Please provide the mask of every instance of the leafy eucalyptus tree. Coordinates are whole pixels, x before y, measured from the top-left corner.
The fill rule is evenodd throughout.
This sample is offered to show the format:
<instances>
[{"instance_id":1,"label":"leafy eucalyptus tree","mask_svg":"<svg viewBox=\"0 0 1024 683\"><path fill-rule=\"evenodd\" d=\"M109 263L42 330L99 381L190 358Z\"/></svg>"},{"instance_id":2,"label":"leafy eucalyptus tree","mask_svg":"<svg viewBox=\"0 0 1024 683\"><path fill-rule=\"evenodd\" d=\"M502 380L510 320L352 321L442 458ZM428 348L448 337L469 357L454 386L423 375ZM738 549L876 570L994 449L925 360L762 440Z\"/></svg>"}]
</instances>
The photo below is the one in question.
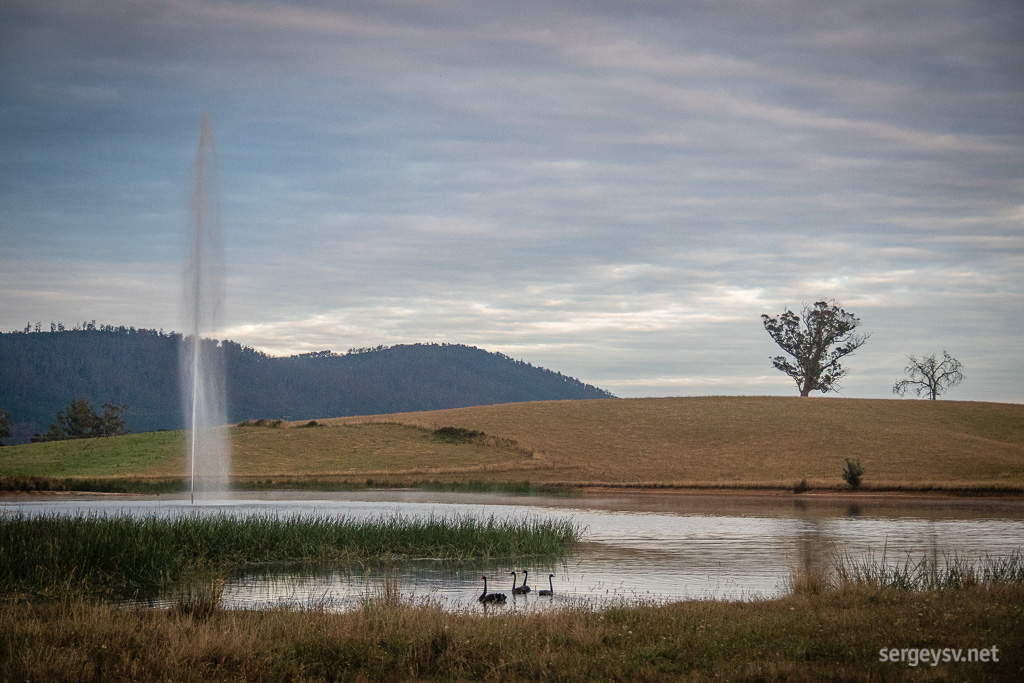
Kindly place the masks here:
<instances>
[{"instance_id":1,"label":"leafy eucalyptus tree","mask_svg":"<svg viewBox=\"0 0 1024 683\"><path fill-rule=\"evenodd\" d=\"M777 317L761 315L765 329L776 343L787 355L775 356L772 361L774 367L788 375L795 381L801 396L806 397L812 391L828 392L838 389L837 381L845 375L846 371L840 364L841 359L851 354L866 342L870 335L855 332L860 324L859 318L846 311L834 299L818 301L812 305L804 304L800 316L788 309Z\"/></svg>"},{"instance_id":2,"label":"leafy eucalyptus tree","mask_svg":"<svg viewBox=\"0 0 1024 683\"><path fill-rule=\"evenodd\" d=\"M51 423L46 433L33 435L32 442L38 442L71 439L116 436L128 433L123 415L127 409L126 405L103 403L103 415L97 414L88 399L84 397L78 397L62 410L58 411L55 422Z\"/></svg>"},{"instance_id":3,"label":"leafy eucalyptus tree","mask_svg":"<svg viewBox=\"0 0 1024 683\"><path fill-rule=\"evenodd\" d=\"M913 389L916 395L920 396L924 394L931 400L936 400L940 394L958 384L963 380L962 367L961 362L952 357L944 349L942 353L943 357L940 362L934 354L919 359L912 355L908 357L909 363L904 369L908 377L895 383L892 392L903 397L909 389Z\"/></svg>"}]
</instances>

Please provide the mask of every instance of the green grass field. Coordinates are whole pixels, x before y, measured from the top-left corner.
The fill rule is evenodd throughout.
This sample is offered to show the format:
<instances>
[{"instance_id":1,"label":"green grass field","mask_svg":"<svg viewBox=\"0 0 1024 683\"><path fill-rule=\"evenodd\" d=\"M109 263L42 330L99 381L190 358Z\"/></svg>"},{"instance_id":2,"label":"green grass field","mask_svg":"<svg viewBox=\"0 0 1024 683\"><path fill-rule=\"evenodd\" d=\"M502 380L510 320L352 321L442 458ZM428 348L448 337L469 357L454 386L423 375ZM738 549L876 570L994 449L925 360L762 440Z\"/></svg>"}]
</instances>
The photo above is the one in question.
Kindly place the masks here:
<instances>
[{"instance_id":1,"label":"green grass field","mask_svg":"<svg viewBox=\"0 0 1024 683\"><path fill-rule=\"evenodd\" d=\"M535 402L380 416L325 419L315 428L297 422L279 427L229 427L234 475L238 482L273 481L364 482L368 479L393 485L420 482L530 482L534 484L764 488L787 489L804 479L812 489L845 487L840 475L846 457L862 461L865 488L1024 492L1024 405L944 401L763 397L698 397L684 398ZM8 477L182 479L186 472L185 438L181 432L159 432L114 438L24 445L0 449L0 474ZM433 429L456 427L483 433L469 440L438 439Z\"/></svg>"}]
</instances>

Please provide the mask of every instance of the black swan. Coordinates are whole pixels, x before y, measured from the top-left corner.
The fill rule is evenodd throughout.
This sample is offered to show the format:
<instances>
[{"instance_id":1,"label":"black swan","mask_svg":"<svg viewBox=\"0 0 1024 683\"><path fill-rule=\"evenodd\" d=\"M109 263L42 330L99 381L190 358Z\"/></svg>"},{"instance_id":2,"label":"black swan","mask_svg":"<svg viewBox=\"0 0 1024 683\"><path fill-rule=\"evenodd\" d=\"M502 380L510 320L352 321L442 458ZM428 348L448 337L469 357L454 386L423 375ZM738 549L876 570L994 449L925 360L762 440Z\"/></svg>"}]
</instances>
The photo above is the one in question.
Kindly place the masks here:
<instances>
[{"instance_id":1,"label":"black swan","mask_svg":"<svg viewBox=\"0 0 1024 683\"><path fill-rule=\"evenodd\" d=\"M520 586L520 590L522 594L529 593L532 589L527 585L528 575L528 571L524 569L523 571L524 575L524 579L522 585Z\"/></svg>"},{"instance_id":2,"label":"black swan","mask_svg":"<svg viewBox=\"0 0 1024 683\"><path fill-rule=\"evenodd\" d=\"M517 574L514 571L509 573L513 576L513 582L512 595L523 595L530 591L530 588L524 585L519 587L516 587Z\"/></svg>"},{"instance_id":3,"label":"black swan","mask_svg":"<svg viewBox=\"0 0 1024 683\"><path fill-rule=\"evenodd\" d=\"M552 579L554 575L549 573L549 590L541 590L539 593L540 596L553 596L554 591L553 590Z\"/></svg>"},{"instance_id":4,"label":"black swan","mask_svg":"<svg viewBox=\"0 0 1024 683\"><path fill-rule=\"evenodd\" d=\"M502 604L507 600L506 595L502 593L488 593L487 588L487 576L482 576L484 584L483 592L479 598L478 601L485 604L495 603Z\"/></svg>"}]
</instances>

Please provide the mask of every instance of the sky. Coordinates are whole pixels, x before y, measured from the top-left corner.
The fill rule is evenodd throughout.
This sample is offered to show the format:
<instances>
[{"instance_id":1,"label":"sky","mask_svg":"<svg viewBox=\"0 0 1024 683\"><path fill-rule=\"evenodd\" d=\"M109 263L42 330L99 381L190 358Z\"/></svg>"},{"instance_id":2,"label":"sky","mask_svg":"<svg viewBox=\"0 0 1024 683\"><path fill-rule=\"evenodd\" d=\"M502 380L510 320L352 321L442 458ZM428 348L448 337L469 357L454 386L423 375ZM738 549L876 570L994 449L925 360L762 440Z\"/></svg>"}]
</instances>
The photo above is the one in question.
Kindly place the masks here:
<instances>
[{"instance_id":1,"label":"sky","mask_svg":"<svg viewBox=\"0 0 1024 683\"><path fill-rule=\"evenodd\" d=\"M393 1L1 0L0 5L0 331L21 330L28 323L83 322L185 331L181 301L194 162L203 112L209 112L216 152L225 291L220 322L210 333L277 355L420 342L469 344L565 373L624 397L703 395L797 395L795 383L771 366L777 349L759 319L828 297L859 317L871 339L848 360L839 397L889 398L910 356L950 353L962 362L965 379L949 399L1024 403L1024 4L1016 0L849 0L723 0L579 1L397 0Z\"/></svg>"}]
</instances>

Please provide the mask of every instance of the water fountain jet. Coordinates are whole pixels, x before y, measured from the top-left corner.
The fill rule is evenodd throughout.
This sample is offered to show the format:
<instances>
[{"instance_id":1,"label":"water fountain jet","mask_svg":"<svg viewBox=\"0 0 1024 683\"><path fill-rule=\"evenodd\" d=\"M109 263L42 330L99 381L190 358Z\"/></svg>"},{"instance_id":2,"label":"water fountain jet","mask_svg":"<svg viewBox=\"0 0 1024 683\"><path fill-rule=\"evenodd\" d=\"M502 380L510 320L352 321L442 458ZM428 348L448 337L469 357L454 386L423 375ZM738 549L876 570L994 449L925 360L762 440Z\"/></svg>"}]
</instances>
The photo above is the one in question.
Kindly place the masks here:
<instances>
[{"instance_id":1,"label":"water fountain jet","mask_svg":"<svg viewBox=\"0 0 1024 683\"><path fill-rule=\"evenodd\" d=\"M216 330L223 302L222 247L216 176L216 158L213 137L208 113L203 114L194 168L194 184L189 208L188 245L185 262L183 300L186 335L182 341L180 362L183 403L189 426L190 497L194 504L197 491L202 495L227 494L230 456L223 429L226 419L223 356L215 341L202 339L202 334Z\"/></svg>"}]
</instances>

